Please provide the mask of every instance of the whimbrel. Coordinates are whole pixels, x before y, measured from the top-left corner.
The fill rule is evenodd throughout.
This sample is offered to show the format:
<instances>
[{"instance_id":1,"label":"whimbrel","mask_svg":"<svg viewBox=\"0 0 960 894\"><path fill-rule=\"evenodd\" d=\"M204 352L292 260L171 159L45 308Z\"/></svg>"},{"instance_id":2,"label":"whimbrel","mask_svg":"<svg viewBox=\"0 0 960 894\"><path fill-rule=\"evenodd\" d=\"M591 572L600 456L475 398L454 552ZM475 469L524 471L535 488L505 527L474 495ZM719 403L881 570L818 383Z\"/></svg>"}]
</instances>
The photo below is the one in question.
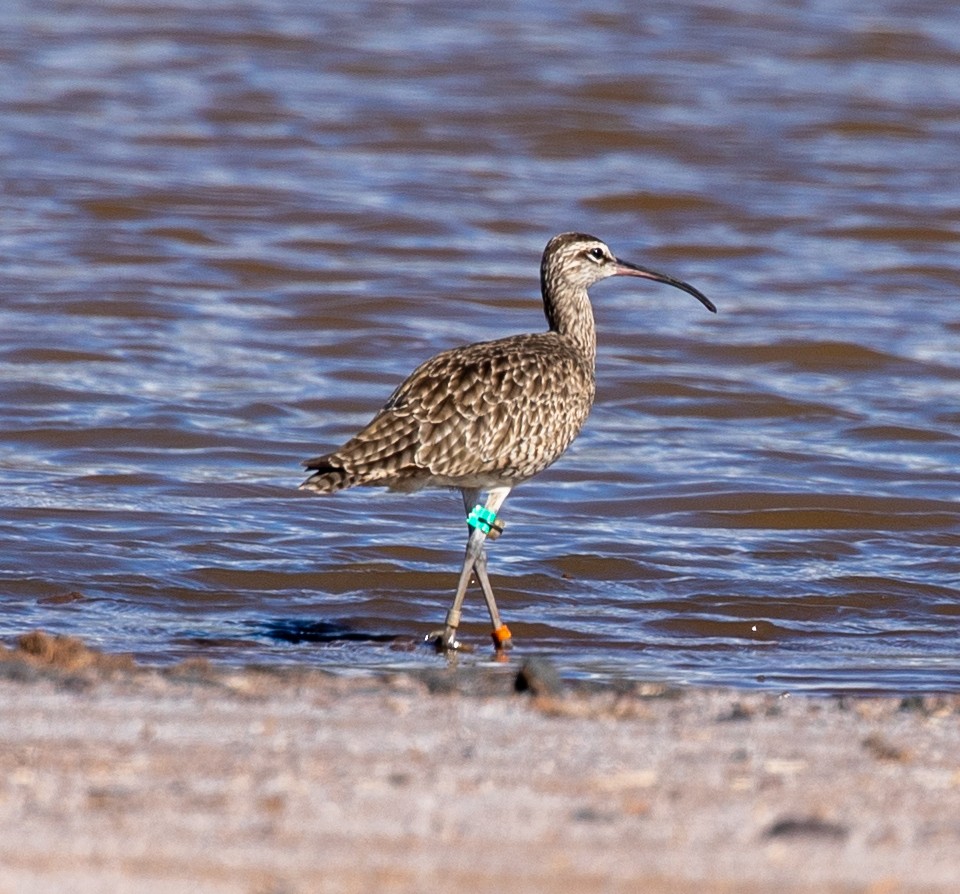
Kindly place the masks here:
<instances>
[{"instance_id":1,"label":"whimbrel","mask_svg":"<svg viewBox=\"0 0 960 894\"><path fill-rule=\"evenodd\" d=\"M691 285L670 276L617 259L603 241L582 233L564 233L549 240L541 260L541 292L549 331L477 343L444 351L420 365L395 391L369 424L339 449L304 463L312 474L300 487L323 495L354 486L382 486L407 493L426 487L456 488L461 491L469 534L455 597L435 644L442 650L455 649L463 601L473 574L479 583L493 624L493 639L497 650L509 646L511 635L499 614L487 571L486 538L495 539L504 528L497 514L513 487L545 470L563 454L582 428L595 398L596 332L587 288L610 276L635 276L668 284L695 296L711 313L716 310L712 302Z\"/></svg>"}]
</instances>

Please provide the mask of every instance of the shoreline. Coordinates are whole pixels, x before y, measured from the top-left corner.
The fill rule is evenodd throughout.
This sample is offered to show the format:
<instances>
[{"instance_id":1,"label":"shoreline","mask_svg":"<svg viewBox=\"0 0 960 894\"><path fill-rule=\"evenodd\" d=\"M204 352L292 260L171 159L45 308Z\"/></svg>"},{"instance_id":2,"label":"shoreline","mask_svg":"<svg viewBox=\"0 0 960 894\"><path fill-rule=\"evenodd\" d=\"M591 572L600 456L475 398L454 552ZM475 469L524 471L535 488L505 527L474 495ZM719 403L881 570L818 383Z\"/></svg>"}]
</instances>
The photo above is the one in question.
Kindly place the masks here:
<instances>
[{"instance_id":1,"label":"shoreline","mask_svg":"<svg viewBox=\"0 0 960 894\"><path fill-rule=\"evenodd\" d=\"M0 654L0 760L0 891L167 892L188 890L288 894L296 892L425 891L492 885L525 891L762 892L948 892L960 877L960 696L786 696L726 690L561 685L548 665L523 664L526 692L516 693L514 675L484 670L342 676L314 669L222 669L197 660L164 669L138 665L128 656L104 655L75 640L36 632Z\"/></svg>"}]
</instances>

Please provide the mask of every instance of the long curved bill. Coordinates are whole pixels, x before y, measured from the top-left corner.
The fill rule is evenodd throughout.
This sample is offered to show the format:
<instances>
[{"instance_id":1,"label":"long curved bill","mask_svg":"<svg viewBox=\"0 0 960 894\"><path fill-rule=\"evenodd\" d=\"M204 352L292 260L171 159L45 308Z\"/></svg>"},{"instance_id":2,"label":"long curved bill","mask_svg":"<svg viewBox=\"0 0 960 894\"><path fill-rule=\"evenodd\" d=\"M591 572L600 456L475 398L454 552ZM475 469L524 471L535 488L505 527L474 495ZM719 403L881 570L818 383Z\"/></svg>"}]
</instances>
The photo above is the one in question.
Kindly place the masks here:
<instances>
[{"instance_id":1,"label":"long curved bill","mask_svg":"<svg viewBox=\"0 0 960 894\"><path fill-rule=\"evenodd\" d=\"M617 259L616 275L624 275L640 277L667 284L684 291L698 299L709 311L716 313L716 306L703 293L687 283L673 277L627 262Z\"/></svg>"}]
</instances>

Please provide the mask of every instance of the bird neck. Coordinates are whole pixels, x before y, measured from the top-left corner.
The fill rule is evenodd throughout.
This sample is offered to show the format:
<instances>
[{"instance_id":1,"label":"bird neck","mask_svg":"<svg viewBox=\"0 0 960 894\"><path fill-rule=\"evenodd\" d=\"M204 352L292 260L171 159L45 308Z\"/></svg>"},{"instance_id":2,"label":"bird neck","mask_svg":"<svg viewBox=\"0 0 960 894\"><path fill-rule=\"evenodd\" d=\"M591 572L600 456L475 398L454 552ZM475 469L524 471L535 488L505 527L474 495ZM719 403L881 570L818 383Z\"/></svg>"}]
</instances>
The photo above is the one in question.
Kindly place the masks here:
<instances>
[{"instance_id":1,"label":"bird neck","mask_svg":"<svg viewBox=\"0 0 960 894\"><path fill-rule=\"evenodd\" d=\"M589 363L592 368L595 363L596 351L596 333L592 308L586 289L565 284L559 287L546 276L541 276L541 283L545 315L551 331L556 332L574 345Z\"/></svg>"}]
</instances>

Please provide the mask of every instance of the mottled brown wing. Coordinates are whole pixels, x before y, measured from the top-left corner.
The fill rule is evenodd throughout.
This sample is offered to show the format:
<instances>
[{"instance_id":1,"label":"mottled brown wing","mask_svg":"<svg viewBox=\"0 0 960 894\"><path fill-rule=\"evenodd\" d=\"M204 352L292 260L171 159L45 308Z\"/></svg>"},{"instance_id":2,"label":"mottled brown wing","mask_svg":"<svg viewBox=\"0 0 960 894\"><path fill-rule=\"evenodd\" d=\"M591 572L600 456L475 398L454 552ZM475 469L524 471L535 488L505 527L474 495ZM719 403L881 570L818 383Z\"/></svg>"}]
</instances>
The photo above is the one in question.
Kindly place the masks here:
<instances>
[{"instance_id":1,"label":"mottled brown wing","mask_svg":"<svg viewBox=\"0 0 960 894\"><path fill-rule=\"evenodd\" d=\"M552 332L536 336L522 336L469 346L440 354L420 367L396 393L387 406L397 413L408 412L419 424L416 465L435 477L464 479L493 474L516 481L532 476L554 461L576 436L592 404L594 386L592 370Z\"/></svg>"},{"instance_id":2,"label":"mottled brown wing","mask_svg":"<svg viewBox=\"0 0 960 894\"><path fill-rule=\"evenodd\" d=\"M592 369L554 333L521 336L467 346L438 354L420 366L400 385L371 423L336 452L310 461L307 466L317 471L303 486L324 492L360 484L377 484L411 490L430 483L458 486L484 486L500 481L517 482L538 473L558 457L578 433L592 405L594 386Z\"/></svg>"}]
</instances>

